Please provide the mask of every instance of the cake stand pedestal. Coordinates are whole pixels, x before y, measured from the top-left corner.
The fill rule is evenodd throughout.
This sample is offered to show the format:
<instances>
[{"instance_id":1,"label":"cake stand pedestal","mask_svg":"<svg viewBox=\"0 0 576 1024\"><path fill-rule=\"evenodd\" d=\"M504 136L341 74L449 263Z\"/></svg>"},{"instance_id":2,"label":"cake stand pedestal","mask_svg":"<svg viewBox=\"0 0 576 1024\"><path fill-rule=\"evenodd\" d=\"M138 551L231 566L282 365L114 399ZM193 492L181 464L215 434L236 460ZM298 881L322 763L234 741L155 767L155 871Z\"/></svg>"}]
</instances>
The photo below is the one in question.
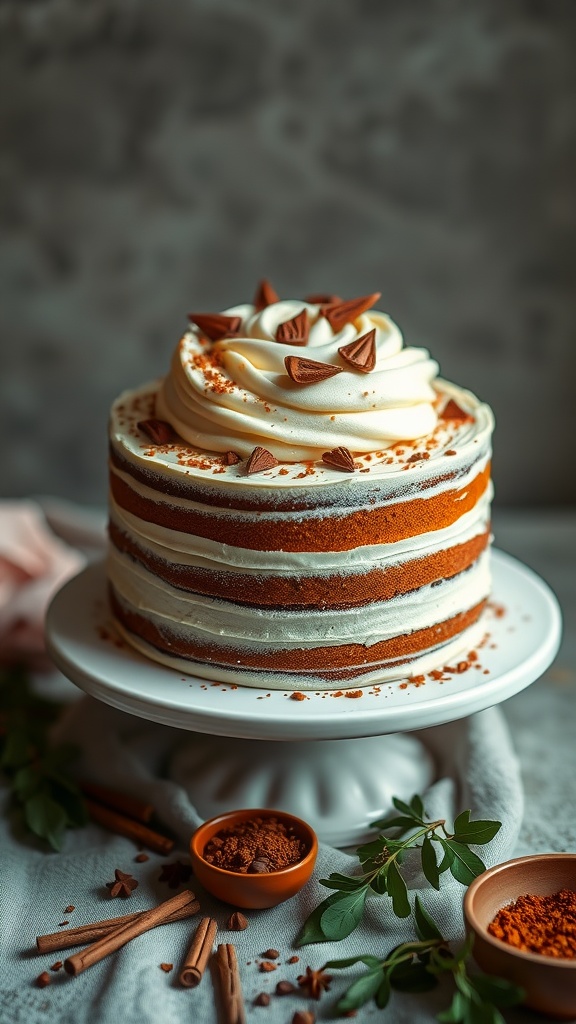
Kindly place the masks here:
<instances>
[{"instance_id":1,"label":"cake stand pedestal","mask_svg":"<svg viewBox=\"0 0 576 1024\"><path fill-rule=\"evenodd\" d=\"M561 634L561 614L554 594L534 572L506 554L493 552L493 599L483 618L487 638L480 649L478 662L462 673L416 685L399 681L361 687L362 697L347 698L346 690L307 692L305 701L293 701L289 692L215 683L163 667L137 654L115 635L107 603L105 566L91 565L58 592L47 614L48 649L60 670L86 693L118 709L184 731L176 734L169 775L185 787L194 806L204 818L238 807L275 807L307 819L323 841L339 846L356 844L368 834L370 822L389 811L393 794L405 799L426 789L435 776L431 756L418 738L404 733L457 720L505 700L534 682L548 667L557 652Z\"/></svg>"}]
</instances>

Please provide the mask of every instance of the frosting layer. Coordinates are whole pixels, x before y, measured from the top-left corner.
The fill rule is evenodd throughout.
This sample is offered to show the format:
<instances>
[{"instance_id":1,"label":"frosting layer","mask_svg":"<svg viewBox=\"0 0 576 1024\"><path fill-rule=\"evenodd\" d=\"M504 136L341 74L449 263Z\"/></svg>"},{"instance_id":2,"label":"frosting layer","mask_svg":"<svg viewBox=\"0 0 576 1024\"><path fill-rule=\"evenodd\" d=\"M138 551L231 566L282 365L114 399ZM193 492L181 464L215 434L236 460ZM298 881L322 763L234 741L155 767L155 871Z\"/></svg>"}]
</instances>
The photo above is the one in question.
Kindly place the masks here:
<instances>
[{"instance_id":1,"label":"frosting layer","mask_svg":"<svg viewBox=\"0 0 576 1024\"><path fill-rule=\"evenodd\" d=\"M426 436L438 423L433 386L439 367L423 348L404 347L400 330L384 312L368 311L335 332L319 306L292 300L278 302L258 312L249 304L226 309L225 316L241 318L239 335L210 343L195 326L184 335L175 351L169 373L159 390L156 407L158 417L170 423L179 435L194 446L221 453L231 449L246 458L257 444L265 447L283 461L293 462L320 458L323 451L342 445L359 454L385 448L398 441ZM309 359L339 367L341 372L308 388L295 383L286 372L285 357L304 353ZM375 368L367 375L350 367L338 350L374 331L376 357ZM309 326L306 349L275 341L279 326L304 312Z\"/></svg>"}]
</instances>

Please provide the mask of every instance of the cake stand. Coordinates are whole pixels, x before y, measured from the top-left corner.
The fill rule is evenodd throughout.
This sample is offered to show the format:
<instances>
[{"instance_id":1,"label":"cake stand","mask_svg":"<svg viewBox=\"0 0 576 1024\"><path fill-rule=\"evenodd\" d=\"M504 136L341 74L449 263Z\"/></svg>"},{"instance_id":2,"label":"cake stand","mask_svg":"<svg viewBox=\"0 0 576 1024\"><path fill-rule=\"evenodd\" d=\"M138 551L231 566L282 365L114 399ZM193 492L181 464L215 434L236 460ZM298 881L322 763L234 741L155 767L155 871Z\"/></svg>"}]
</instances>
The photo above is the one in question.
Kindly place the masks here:
<instances>
[{"instance_id":1,"label":"cake stand","mask_svg":"<svg viewBox=\"0 0 576 1024\"><path fill-rule=\"evenodd\" d=\"M163 667L139 655L114 635L106 594L105 565L93 564L65 585L54 599L47 615L48 648L56 664L65 675L88 694L125 712L184 731L176 734L169 775L185 787L194 806L204 818L238 807L277 807L307 819L323 840L337 846L356 844L369 833L369 823L389 810L393 794L405 799L426 789L435 776L433 760L420 739L406 733L460 719L508 699L535 681L553 661L561 638L561 618L557 600L546 584L531 570L505 553L492 552L493 595L482 621L484 639L477 649L479 658L464 671L447 673L442 680L426 676L423 684L399 681L328 691L307 691L304 700L292 700L290 691L260 689L213 682Z\"/></svg>"}]
</instances>

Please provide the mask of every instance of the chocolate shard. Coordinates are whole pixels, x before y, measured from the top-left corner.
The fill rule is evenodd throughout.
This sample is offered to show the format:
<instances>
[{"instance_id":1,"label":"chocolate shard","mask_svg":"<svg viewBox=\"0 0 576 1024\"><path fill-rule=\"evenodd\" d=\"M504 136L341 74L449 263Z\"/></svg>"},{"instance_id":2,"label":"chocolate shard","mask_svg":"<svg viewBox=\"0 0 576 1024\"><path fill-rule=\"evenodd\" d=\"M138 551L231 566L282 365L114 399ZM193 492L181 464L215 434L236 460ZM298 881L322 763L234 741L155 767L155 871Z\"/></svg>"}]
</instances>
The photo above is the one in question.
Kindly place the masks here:
<instances>
[{"instance_id":1,"label":"chocolate shard","mask_svg":"<svg viewBox=\"0 0 576 1024\"><path fill-rule=\"evenodd\" d=\"M379 292L373 294L329 305L321 308L321 315L327 319L335 333L339 332L347 323L351 322L361 314L372 307L382 294Z\"/></svg>"},{"instance_id":2,"label":"chocolate shard","mask_svg":"<svg viewBox=\"0 0 576 1024\"><path fill-rule=\"evenodd\" d=\"M279 461L266 449L260 446L256 446L250 456L246 465L246 470L248 474L252 474L264 471L273 468L279 464Z\"/></svg>"},{"instance_id":3,"label":"chocolate shard","mask_svg":"<svg viewBox=\"0 0 576 1024\"><path fill-rule=\"evenodd\" d=\"M322 454L322 460L323 462L336 468L349 472L354 472L356 468L354 462L353 458L349 450L346 447L340 446Z\"/></svg>"},{"instance_id":4,"label":"chocolate shard","mask_svg":"<svg viewBox=\"0 0 576 1024\"><path fill-rule=\"evenodd\" d=\"M299 345L305 345L308 339L310 326L307 311L304 309L292 318L279 325L276 331L275 337L276 341L284 344Z\"/></svg>"},{"instance_id":5,"label":"chocolate shard","mask_svg":"<svg viewBox=\"0 0 576 1024\"><path fill-rule=\"evenodd\" d=\"M366 373L370 372L374 369L376 362L376 345L375 341L376 331L372 329L354 341L338 349L339 353L346 362L354 368Z\"/></svg>"},{"instance_id":6,"label":"chocolate shard","mask_svg":"<svg viewBox=\"0 0 576 1024\"><path fill-rule=\"evenodd\" d=\"M342 301L341 297L335 294L323 293L316 293L305 296L305 301L310 304L323 305L333 305L340 304Z\"/></svg>"},{"instance_id":7,"label":"chocolate shard","mask_svg":"<svg viewBox=\"0 0 576 1024\"><path fill-rule=\"evenodd\" d=\"M443 419L455 420L464 422L473 418L466 412L452 399L450 399L440 414L440 418Z\"/></svg>"},{"instance_id":8,"label":"chocolate shard","mask_svg":"<svg viewBox=\"0 0 576 1024\"><path fill-rule=\"evenodd\" d=\"M240 332L241 325L242 321L240 316L229 316L221 314L202 314L190 313L188 316L189 320L198 327L203 334L212 341L217 341L225 338L236 337Z\"/></svg>"},{"instance_id":9,"label":"chocolate shard","mask_svg":"<svg viewBox=\"0 0 576 1024\"><path fill-rule=\"evenodd\" d=\"M284 361L287 373L294 382L303 385L308 385L316 383L329 378L341 372L343 368L333 364L325 363L314 360L293 356L287 356Z\"/></svg>"},{"instance_id":10,"label":"chocolate shard","mask_svg":"<svg viewBox=\"0 0 576 1024\"><path fill-rule=\"evenodd\" d=\"M253 302L256 311L258 312L267 307L279 301L279 296L268 280L264 279L260 281Z\"/></svg>"},{"instance_id":11,"label":"chocolate shard","mask_svg":"<svg viewBox=\"0 0 576 1024\"><path fill-rule=\"evenodd\" d=\"M147 435L155 444L160 445L170 443L173 439L173 430L168 422L161 420L153 418L137 422L137 428Z\"/></svg>"},{"instance_id":12,"label":"chocolate shard","mask_svg":"<svg viewBox=\"0 0 576 1024\"><path fill-rule=\"evenodd\" d=\"M229 465L234 465L240 462L241 460L239 455L233 451L229 450L224 453L224 460L225 464Z\"/></svg>"}]
</instances>

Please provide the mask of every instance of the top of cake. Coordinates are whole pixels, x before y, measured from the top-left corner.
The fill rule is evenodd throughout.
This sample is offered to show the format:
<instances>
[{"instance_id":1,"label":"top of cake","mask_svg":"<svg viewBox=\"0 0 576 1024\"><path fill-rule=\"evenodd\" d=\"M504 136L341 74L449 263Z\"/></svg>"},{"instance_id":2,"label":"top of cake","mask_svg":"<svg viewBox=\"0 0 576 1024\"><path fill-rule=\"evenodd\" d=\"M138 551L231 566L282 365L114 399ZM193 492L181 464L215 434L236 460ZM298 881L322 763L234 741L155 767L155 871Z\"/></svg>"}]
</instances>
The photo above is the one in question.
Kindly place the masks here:
<instances>
[{"instance_id":1,"label":"top of cake","mask_svg":"<svg viewBox=\"0 0 576 1024\"><path fill-rule=\"evenodd\" d=\"M404 481L415 473L420 479L438 474L438 459L447 456L447 474L460 476L472 463L470 445L481 443L483 458L493 423L490 410L470 393L438 379L438 365L424 348L404 345L401 331L386 313L373 309L380 297L378 293L344 301L337 296L308 295L304 300L280 300L267 282L263 282L253 303L235 306L220 313L190 313L190 326L177 345L167 377L159 383L121 396L112 410L111 435L143 468L151 457L175 477L215 476L220 486L229 481L288 487L332 483L358 473L388 477L404 473Z\"/></svg>"}]
</instances>

